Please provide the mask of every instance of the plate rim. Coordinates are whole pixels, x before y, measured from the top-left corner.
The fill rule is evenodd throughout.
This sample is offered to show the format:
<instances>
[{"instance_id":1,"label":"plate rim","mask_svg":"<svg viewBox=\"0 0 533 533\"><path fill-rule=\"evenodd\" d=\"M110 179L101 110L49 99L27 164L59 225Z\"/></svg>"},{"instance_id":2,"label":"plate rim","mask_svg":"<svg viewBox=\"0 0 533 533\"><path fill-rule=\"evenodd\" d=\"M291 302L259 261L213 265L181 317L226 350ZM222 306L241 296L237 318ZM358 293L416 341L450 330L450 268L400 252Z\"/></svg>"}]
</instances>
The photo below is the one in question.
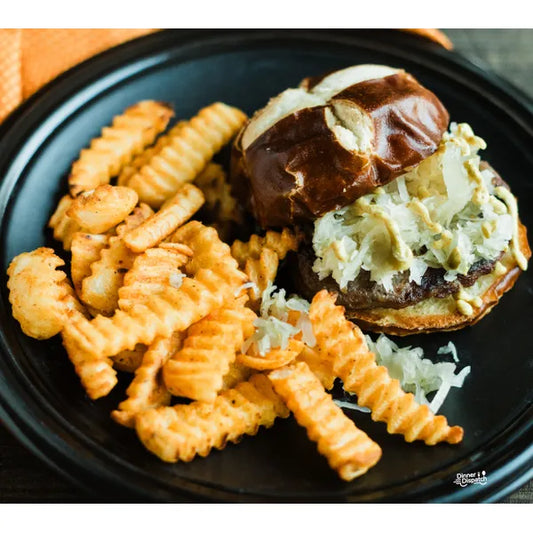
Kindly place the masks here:
<instances>
[{"instance_id":1,"label":"plate rim","mask_svg":"<svg viewBox=\"0 0 533 533\"><path fill-rule=\"evenodd\" d=\"M29 120L28 116L34 120L38 117L40 107L46 111L40 113L49 116L49 106L55 103L52 108L55 112L62 107L58 103L59 96L76 95L82 87L93 86L96 73L112 73L125 57L131 64L138 64L143 57L164 55L164 50L168 50L168 42L178 47L178 43L193 42L197 38L224 36L233 36L248 30L177 30L180 34L178 40L174 29L153 33L133 40L106 51L93 57L64 73L41 89L10 115L0 127L0 149L10 145L7 138L10 132L17 127L21 128ZM396 39L407 43L408 47L421 53L430 47L432 53L468 70L470 74L481 76L492 88L496 88L533 117L533 100L505 80L490 72L483 72L478 66L459 56L422 41L415 36L396 32ZM533 458L533 444L531 444L514 457L514 467L511 473L505 467L505 463L499 470L502 484L498 490L479 489L472 491L464 489L459 493L453 493L447 497L437 495L435 501L468 501L472 497L477 501L496 501L517 488L512 482L513 473L520 473L518 480L526 482L533 477L533 473L530 468ZM6 397L5 391L9 392L9 385L0 366L0 412L7 428L35 454L78 485L80 480L73 478L68 471L63 469L36 446L33 438L45 439L42 443L53 447L44 436L35 433L36 428L31 426L11 404ZM304 34L323 34L329 37L338 30L263 30L253 30L258 41L263 33L270 39L280 36L295 38ZM197 500L204 497L208 499L219 499L221 495L201 484L201 491L180 491L180 498ZM524 431L528 430L526 438L533 442L533 422L530 418L531 404L524 410L529 422ZM2 325L0 332L2 352L8 345ZM6 206L3 198L0 198L0 216L5 217ZM245 494L243 498L258 501L264 501L264 495L254 499L252 494ZM0 185L3 194L6 186L3 179ZM349 32L358 31L362 37L363 30L345 30ZM0 155L0 169L5 158ZM54 453L60 454L59 448L55 446ZM454 494L461 494L462 498L455 498ZM2 302L2 314L6 311ZM531 471L523 473L524 467ZM4 161L8 168L10 161ZM116 482L116 478L108 481ZM19 155L17 147L15 153Z\"/></svg>"}]
</instances>

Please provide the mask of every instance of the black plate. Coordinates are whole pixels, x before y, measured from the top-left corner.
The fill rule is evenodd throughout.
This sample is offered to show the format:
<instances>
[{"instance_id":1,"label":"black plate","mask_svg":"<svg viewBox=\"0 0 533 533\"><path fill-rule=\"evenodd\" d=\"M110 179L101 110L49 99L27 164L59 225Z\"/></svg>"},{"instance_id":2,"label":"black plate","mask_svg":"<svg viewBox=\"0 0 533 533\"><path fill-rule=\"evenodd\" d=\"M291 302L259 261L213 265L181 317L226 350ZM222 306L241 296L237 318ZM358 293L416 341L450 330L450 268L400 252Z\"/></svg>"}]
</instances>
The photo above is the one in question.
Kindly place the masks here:
<instances>
[{"instance_id":1,"label":"black plate","mask_svg":"<svg viewBox=\"0 0 533 533\"><path fill-rule=\"evenodd\" d=\"M189 117L201 107L217 99L252 112L285 87L293 86L303 77L354 64L371 62L406 68L441 98L455 121L468 121L488 143L486 157L511 185L520 200L522 219L533 228L532 106L526 97L504 82L451 53L409 35L388 31L178 31L158 33L116 48L73 69L33 97L4 124L0 138L0 197L2 274L0 308L3 356L0 361L0 412L7 425L24 444L71 479L88 487L102 498L172 501L215 499L229 501L494 501L506 495L531 478L533 424L532 419L533 287L531 271L522 275L515 287L480 325L455 333L413 337L400 343L422 345L429 356L451 339L458 347L462 363L473 365L463 390L453 389L442 411L451 422L465 427L465 440L459 446L406 444L400 436L388 436L382 423L373 423L366 414L349 412L359 425L384 447L382 461L362 478L348 484L339 481L293 420L279 421L273 429L188 464L166 465L144 450L132 432L113 423L108 414L123 397L124 385L106 398L93 403L84 394L58 339L42 342L25 337L11 317L4 272L13 256L51 242L44 228L59 195L66 190L66 173L79 151L116 114L135 101L150 98L173 102L180 117ZM485 472L489 483L461 488L453 483L457 473Z\"/></svg>"}]
</instances>

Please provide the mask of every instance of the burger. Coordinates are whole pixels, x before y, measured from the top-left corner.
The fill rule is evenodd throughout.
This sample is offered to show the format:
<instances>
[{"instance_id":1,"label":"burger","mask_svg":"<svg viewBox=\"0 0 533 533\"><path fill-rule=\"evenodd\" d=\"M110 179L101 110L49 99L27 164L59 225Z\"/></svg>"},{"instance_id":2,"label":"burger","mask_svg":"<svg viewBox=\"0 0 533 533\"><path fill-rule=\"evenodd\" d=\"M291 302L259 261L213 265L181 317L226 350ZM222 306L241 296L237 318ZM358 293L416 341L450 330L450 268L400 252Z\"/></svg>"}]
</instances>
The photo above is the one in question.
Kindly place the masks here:
<instances>
[{"instance_id":1,"label":"burger","mask_svg":"<svg viewBox=\"0 0 533 533\"><path fill-rule=\"evenodd\" d=\"M337 302L345 307L347 316L366 329L399 335L457 329L479 322L513 285L531 256L525 228L519 220L517 201L504 180L479 154L486 146L467 123L450 123L448 112L438 97L403 70L381 65L358 65L317 77L305 78L297 88L289 88L270 100L266 106L254 114L236 138L232 153L232 183L234 191L262 228L298 227L305 236L300 250L288 258L290 275L296 292L309 299L323 288L338 294Z\"/></svg>"}]
</instances>

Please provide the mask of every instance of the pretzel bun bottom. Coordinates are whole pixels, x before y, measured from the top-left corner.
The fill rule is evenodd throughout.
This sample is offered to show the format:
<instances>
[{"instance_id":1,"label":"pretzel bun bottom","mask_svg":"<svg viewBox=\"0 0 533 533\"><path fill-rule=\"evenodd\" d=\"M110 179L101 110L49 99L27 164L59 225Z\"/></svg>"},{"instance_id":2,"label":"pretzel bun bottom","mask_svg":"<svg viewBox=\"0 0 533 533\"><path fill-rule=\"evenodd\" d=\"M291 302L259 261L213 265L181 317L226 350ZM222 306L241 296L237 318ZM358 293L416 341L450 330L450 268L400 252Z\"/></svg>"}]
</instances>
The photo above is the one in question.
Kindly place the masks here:
<instances>
[{"instance_id":1,"label":"pretzel bun bottom","mask_svg":"<svg viewBox=\"0 0 533 533\"><path fill-rule=\"evenodd\" d=\"M346 316L356 323L364 330L401 336L416 334L458 330L475 324L490 312L504 294L513 287L521 272L511 250L507 250L500 260L506 271L502 274L498 274L494 271L479 278L467 291L470 296L482 298L482 305L474 309L474 313L468 316L459 312L453 295L442 298L433 297L402 309L378 308L363 310L357 310L351 309L346 311ZM519 248L528 260L531 256L531 251L528 243L526 227L519 223Z\"/></svg>"}]
</instances>

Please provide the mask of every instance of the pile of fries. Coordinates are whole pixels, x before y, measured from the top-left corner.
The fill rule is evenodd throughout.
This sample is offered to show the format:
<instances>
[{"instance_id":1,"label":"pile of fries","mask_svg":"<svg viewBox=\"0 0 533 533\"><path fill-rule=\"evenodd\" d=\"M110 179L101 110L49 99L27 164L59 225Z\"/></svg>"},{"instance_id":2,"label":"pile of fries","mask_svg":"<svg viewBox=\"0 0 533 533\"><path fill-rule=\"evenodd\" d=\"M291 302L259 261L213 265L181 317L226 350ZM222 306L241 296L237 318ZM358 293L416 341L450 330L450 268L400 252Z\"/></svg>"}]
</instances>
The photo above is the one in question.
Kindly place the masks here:
<instances>
[{"instance_id":1,"label":"pile of fries","mask_svg":"<svg viewBox=\"0 0 533 533\"><path fill-rule=\"evenodd\" d=\"M240 439L292 414L342 480L351 481L379 462L382 449L347 417L328 392L339 377L346 391L356 394L359 405L370 408L372 419L385 422L389 432L403 434L406 441L421 440L430 445L440 442L458 443L464 432L415 402L413 395L404 391L368 349L361 331L345 317L343 308L335 306L335 296L321 290L306 309L289 309L284 320L292 333L285 342L271 344L265 353L252 341L261 314L262 295L273 287L280 262L301 243L300 232L289 228L251 237L248 242L226 243L228 223L243 223L222 167L212 161L214 155L236 135L247 119L242 111L218 102L208 106L188 121L181 121L164 133L174 113L167 104L147 100L130 107L83 150L68 176L69 191L60 201L49 223L55 239L71 253L70 278L60 267L66 266L53 249L44 247L16 256L8 268L10 299L14 315L26 335L43 340L58 334L87 394L93 400L106 396L117 385L117 371L134 373L125 398L110 415L118 423L134 429L145 447L166 462L189 461ZM198 220L200 208L216 214L210 227ZM312 340L296 327L304 317L312 326Z\"/></svg>"}]
</instances>

